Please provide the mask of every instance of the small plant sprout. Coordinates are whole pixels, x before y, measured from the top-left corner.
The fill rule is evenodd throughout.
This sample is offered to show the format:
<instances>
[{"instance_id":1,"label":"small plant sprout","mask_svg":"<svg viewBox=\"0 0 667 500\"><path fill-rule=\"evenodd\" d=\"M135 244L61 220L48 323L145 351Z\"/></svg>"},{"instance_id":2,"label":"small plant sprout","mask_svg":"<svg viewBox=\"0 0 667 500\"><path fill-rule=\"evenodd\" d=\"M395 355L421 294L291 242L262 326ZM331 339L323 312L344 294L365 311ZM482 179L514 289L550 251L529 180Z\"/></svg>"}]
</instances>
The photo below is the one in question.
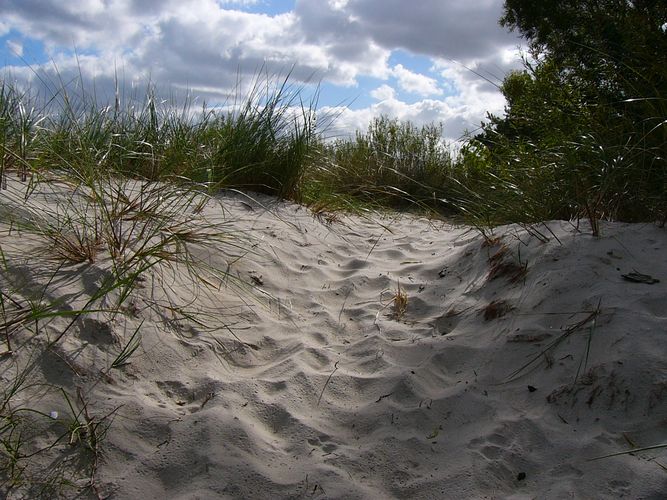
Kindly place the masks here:
<instances>
[{"instance_id":1,"label":"small plant sprout","mask_svg":"<svg viewBox=\"0 0 667 500\"><path fill-rule=\"evenodd\" d=\"M143 320L134 332L127 343L118 355L111 364L111 368L117 369L128 364L129 363L129 359L136 350L140 347L141 343L141 336L139 335L140 329L143 324Z\"/></svg>"},{"instance_id":2,"label":"small plant sprout","mask_svg":"<svg viewBox=\"0 0 667 500\"><path fill-rule=\"evenodd\" d=\"M381 331L378 321L380 313L391 306L393 310L389 316L396 321L401 321L407 310L408 300L408 296L405 290L401 285L399 280L397 280L397 288L390 292L390 290L386 289L381 292L381 301L387 292L392 294L388 302L381 307L376 314L374 322L375 326Z\"/></svg>"},{"instance_id":3,"label":"small plant sprout","mask_svg":"<svg viewBox=\"0 0 667 500\"><path fill-rule=\"evenodd\" d=\"M394 293L392 300L393 306L393 316L396 321L400 320L405 314L407 310L408 302L408 297L405 289L401 287L400 281L397 281L397 288Z\"/></svg>"},{"instance_id":4,"label":"small plant sprout","mask_svg":"<svg viewBox=\"0 0 667 500\"><path fill-rule=\"evenodd\" d=\"M399 280L397 280L397 288L390 292L389 290L385 290L380 294L383 296L387 293L391 293L391 297L388 303L387 303L378 311L378 315L382 311L388 307L392 306L392 310L390 317L398 321L404 316L407 310L408 298L406 291L401 285Z\"/></svg>"}]
</instances>

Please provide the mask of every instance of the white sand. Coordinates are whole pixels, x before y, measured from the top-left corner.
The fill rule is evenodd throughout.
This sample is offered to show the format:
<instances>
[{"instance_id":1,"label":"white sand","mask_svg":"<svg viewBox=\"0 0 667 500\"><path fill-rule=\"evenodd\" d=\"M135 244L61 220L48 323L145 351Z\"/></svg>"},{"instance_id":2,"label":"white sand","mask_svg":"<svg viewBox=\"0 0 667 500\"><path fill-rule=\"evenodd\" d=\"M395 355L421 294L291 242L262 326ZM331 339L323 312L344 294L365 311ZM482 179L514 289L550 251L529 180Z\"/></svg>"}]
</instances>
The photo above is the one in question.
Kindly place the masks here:
<instances>
[{"instance_id":1,"label":"white sand","mask_svg":"<svg viewBox=\"0 0 667 500\"><path fill-rule=\"evenodd\" d=\"M261 197L264 207L235 195L220 196L226 214L213 202L204 210L206 219L222 221L251 241L255 251L232 263L231 274L258 288L244 295L227 286L196 291L179 266L161 275L174 301L193 299L202 321L167 321L143 305L157 293L149 278L134 300L136 316L109 318L103 314L78 322L53 350L34 359L33 379L61 386L72 396L80 387L90 414L101 417L117 409L104 440L96 481L100 493L117 499L194 498L667 498L667 448L592 460L596 457L667 442L667 232L650 224L601 223L602 238L592 237L587 226L555 221L534 227L545 239L514 225L495 229L496 243L488 245L477 231L405 215L371 219L347 216L331 221L315 218L306 208ZM34 255L44 244L3 224L0 244L26 285L48 283L45 260ZM104 262L63 267L51 284L49 299L84 303L108 268ZM15 355L0 358L2 384L70 320L56 317L40 335L15 334ZM65 417L70 412L59 393L30 391L30 406ZM142 346L123 368L110 370L108 366L141 322ZM391 299L399 281L409 300L405 316L396 320ZM624 280L621 275L637 271L661 280L652 285ZM209 256L201 253L212 265L225 269L230 259L222 250ZM9 491L10 498L21 498L21 487ZM65 443L50 454L68 453ZM0 191L0 206L12 196Z\"/></svg>"}]
</instances>

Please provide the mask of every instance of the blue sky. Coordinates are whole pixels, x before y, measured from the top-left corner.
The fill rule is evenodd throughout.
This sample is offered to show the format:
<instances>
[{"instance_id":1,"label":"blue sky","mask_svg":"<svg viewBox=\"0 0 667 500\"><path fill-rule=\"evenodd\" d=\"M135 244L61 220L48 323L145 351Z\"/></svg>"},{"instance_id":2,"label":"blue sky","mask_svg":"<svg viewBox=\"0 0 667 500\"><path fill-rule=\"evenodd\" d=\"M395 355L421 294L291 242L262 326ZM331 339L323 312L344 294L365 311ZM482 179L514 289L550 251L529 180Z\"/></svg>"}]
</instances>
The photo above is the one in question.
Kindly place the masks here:
<instances>
[{"instance_id":1,"label":"blue sky","mask_svg":"<svg viewBox=\"0 0 667 500\"><path fill-rule=\"evenodd\" d=\"M497 88L475 72L498 84L505 73L521 66L518 54L519 39L498 26L503 0L315 0L80 0L74 3L57 0L4 0L0 5L0 65L3 78L39 87L40 82L84 76L85 82L112 95L114 80L119 73L129 84L144 85L149 79L163 88L192 92L210 104L223 103L235 90L239 75L243 81L251 81L260 69L277 75L291 71L291 82L312 91L319 85L319 108L338 116L335 133L347 133L363 127L375 116L382 114L417 123L442 122L447 140L457 140L465 130L474 130L488 112L501 114L505 103Z\"/></svg>"}]
</instances>

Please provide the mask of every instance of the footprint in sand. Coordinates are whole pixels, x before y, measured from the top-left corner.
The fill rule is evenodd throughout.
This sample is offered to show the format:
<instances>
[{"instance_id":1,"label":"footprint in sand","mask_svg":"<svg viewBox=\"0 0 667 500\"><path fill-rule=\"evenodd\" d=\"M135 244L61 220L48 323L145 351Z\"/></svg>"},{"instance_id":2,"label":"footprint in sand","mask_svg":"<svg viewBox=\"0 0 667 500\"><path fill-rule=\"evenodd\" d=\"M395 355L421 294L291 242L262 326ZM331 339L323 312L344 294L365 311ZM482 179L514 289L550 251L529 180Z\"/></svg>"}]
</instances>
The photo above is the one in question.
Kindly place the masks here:
<instances>
[{"instance_id":1,"label":"footprint in sand","mask_svg":"<svg viewBox=\"0 0 667 500\"><path fill-rule=\"evenodd\" d=\"M436 334L443 335L447 335L453 332L461 321L461 314L455 311L453 311L446 314L439 318L435 322L435 330Z\"/></svg>"},{"instance_id":2,"label":"footprint in sand","mask_svg":"<svg viewBox=\"0 0 667 500\"><path fill-rule=\"evenodd\" d=\"M512 423L500 427L490 434L472 440L468 446L473 452L473 466L475 480L485 488L493 488L504 487L508 491L512 491L518 482L532 478L538 469L537 464L530 457L529 447L523 442L527 440L529 445L539 437L531 432L530 427L535 424Z\"/></svg>"},{"instance_id":3,"label":"footprint in sand","mask_svg":"<svg viewBox=\"0 0 667 500\"><path fill-rule=\"evenodd\" d=\"M324 456L332 454L338 449L338 445L330 441L330 436L323 434L317 437L308 439L307 441L310 445L314 447L313 450L318 449L322 450L322 455Z\"/></svg>"},{"instance_id":4,"label":"footprint in sand","mask_svg":"<svg viewBox=\"0 0 667 500\"><path fill-rule=\"evenodd\" d=\"M472 440L469 447L476 450L485 458L489 460L496 460L503 454L508 445L508 440L502 434L494 433L489 436Z\"/></svg>"},{"instance_id":5,"label":"footprint in sand","mask_svg":"<svg viewBox=\"0 0 667 500\"><path fill-rule=\"evenodd\" d=\"M82 320L82 326L80 330L80 335L81 339L97 346L114 344L116 340L109 324L104 322L93 319L87 318Z\"/></svg>"},{"instance_id":6,"label":"footprint in sand","mask_svg":"<svg viewBox=\"0 0 667 500\"><path fill-rule=\"evenodd\" d=\"M211 390L206 390L203 388L190 388L179 381L157 381L156 385L168 399L178 407L187 408L190 413L194 413L201 410L215 396L215 392ZM158 400L161 407L166 407L166 404L162 401Z\"/></svg>"}]
</instances>

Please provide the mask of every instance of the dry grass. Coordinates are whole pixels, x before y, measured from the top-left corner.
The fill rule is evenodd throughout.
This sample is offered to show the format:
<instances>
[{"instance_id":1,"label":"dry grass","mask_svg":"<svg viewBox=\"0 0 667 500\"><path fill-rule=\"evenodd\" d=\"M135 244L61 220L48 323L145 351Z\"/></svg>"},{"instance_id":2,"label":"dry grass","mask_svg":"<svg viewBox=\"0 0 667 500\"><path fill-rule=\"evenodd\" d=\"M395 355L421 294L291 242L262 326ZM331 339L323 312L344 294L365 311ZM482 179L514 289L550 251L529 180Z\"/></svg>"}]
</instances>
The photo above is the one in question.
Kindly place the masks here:
<instances>
[{"instance_id":1,"label":"dry grass","mask_svg":"<svg viewBox=\"0 0 667 500\"><path fill-rule=\"evenodd\" d=\"M86 319L112 320L131 335L105 366L95 367L100 380L111 381L110 370L123 368L142 344L141 326L132 323L135 300L166 321L191 321L206 330L206 319L222 312L198 306L192 297L183 297L172 291L173 277L178 273L198 297L228 285L241 294L244 290L228 268L238 259L252 251L248 237L235 234L225 220L208 220L202 209L210 200L196 184L138 181L101 173L96 177L73 176L69 171L66 179L47 179L36 173L30 185L11 181L0 199L2 212L8 215L2 224L10 227L0 243L0 366L8 383L0 389L0 497L60 498L90 493L100 498L95 479L98 461L115 411L99 415L97 401L85 399L82 391L72 394L72 388L36 383L35 369L42 350L58 357L76 375L90 375L88 367L60 354L60 339L84 326ZM99 276L94 285L74 301L60 288L63 278L81 273ZM54 417L33 398L34 392L39 390L52 396L61 394L67 410ZM215 267L205 258L212 249L228 258L223 266ZM24 263L41 259L33 277L23 269ZM19 238L29 237L32 251L24 255ZM32 430L38 424L49 428L51 433L37 436ZM71 457L56 467L46 466L53 458ZM45 340L38 347L30 340L38 337ZM71 264L83 265L72 270Z\"/></svg>"},{"instance_id":2,"label":"dry grass","mask_svg":"<svg viewBox=\"0 0 667 500\"><path fill-rule=\"evenodd\" d=\"M506 277L511 283L515 283L524 279L527 273L527 264L519 264L509 259L510 250L506 245L501 243L497 240L493 245L498 247L496 252L489 256L488 260L490 267L489 273L487 278L488 282L501 277Z\"/></svg>"},{"instance_id":3,"label":"dry grass","mask_svg":"<svg viewBox=\"0 0 667 500\"><path fill-rule=\"evenodd\" d=\"M505 316L508 312L512 310L513 308L509 303L503 300L495 300L490 303L482 310L485 321L489 321L495 319Z\"/></svg>"},{"instance_id":4,"label":"dry grass","mask_svg":"<svg viewBox=\"0 0 667 500\"><path fill-rule=\"evenodd\" d=\"M310 208L315 218L322 223L328 226L330 226L335 223L341 223L341 218L340 214L333 209L324 204L314 204L308 208Z\"/></svg>"},{"instance_id":5,"label":"dry grass","mask_svg":"<svg viewBox=\"0 0 667 500\"><path fill-rule=\"evenodd\" d=\"M490 247L499 246L506 247L502 242L502 236L495 236L489 235L483 232L482 231L482 235L484 239L482 243L482 248L486 248Z\"/></svg>"},{"instance_id":6,"label":"dry grass","mask_svg":"<svg viewBox=\"0 0 667 500\"><path fill-rule=\"evenodd\" d=\"M407 310L408 302L408 296L404 288L401 287L400 281L397 281L397 288L394 292L391 302L393 305L393 312L392 316L397 321L403 318Z\"/></svg>"},{"instance_id":7,"label":"dry grass","mask_svg":"<svg viewBox=\"0 0 667 500\"><path fill-rule=\"evenodd\" d=\"M381 301L384 301L383 297L387 294L391 293L391 299L381 307L376 314L374 322L375 326L381 331L378 321L381 312L391 306L393 310L389 316L394 320L399 321L403 318L407 311L408 301L408 294L397 279L397 288L392 291L386 289L381 292Z\"/></svg>"},{"instance_id":8,"label":"dry grass","mask_svg":"<svg viewBox=\"0 0 667 500\"><path fill-rule=\"evenodd\" d=\"M99 235L90 235L84 232L53 232L45 234L53 243L53 250L57 257L72 263L81 263L85 262L94 263L96 260L99 252L102 248L103 243Z\"/></svg>"},{"instance_id":9,"label":"dry grass","mask_svg":"<svg viewBox=\"0 0 667 500\"><path fill-rule=\"evenodd\" d=\"M489 281L502 277L507 277L511 283L516 283L523 280L527 273L527 265L520 265L513 262L504 261L493 265L490 270L488 276Z\"/></svg>"}]
</instances>

